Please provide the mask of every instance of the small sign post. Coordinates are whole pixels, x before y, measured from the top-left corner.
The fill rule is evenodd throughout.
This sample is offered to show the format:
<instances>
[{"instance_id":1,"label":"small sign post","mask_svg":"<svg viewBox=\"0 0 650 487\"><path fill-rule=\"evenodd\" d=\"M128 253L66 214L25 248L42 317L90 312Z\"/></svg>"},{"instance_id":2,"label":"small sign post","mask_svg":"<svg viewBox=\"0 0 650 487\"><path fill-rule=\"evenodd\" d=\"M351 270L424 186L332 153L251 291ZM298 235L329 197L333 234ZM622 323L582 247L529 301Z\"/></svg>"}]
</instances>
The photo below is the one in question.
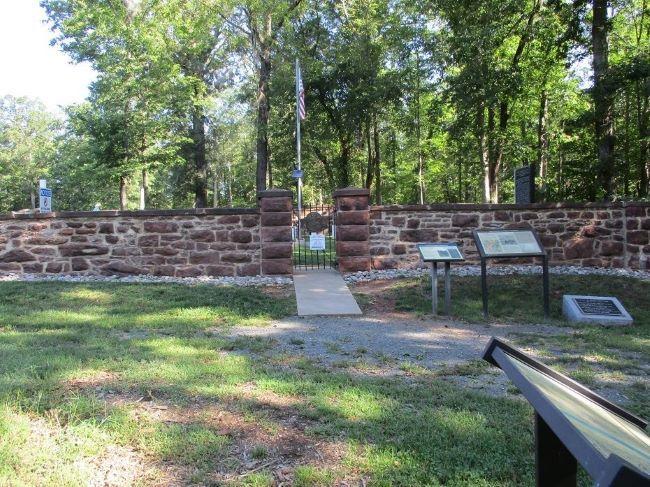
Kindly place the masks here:
<instances>
[{"instance_id":1,"label":"small sign post","mask_svg":"<svg viewBox=\"0 0 650 487\"><path fill-rule=\"evenodd\" d=\"M514 169L515 188L515 204L529 204L535 202L535 167L533 164Z\"/></svg>"},{"instance_id":2,"label":"small sign post","mask_svg":"<svg viewBox=\"0 0 650 487\"><path fill-rule=\"evenodd\" d=\"M448 316L451 312L451 294L450 263L453 261L462 262L464 258L456 243L432 243L430 244L418 244L417 247L421 257L424 262L431 262L432 268L432 311L434 315L437 314L438 304L438 287L437 266L438 262L444 262L445 266L445 314Z\"/></svg>"},{"instance_id":3,"label":"small sign post","mask_svg":"<svg viewBox=\"0 0 650 487\"><path fill-rule=\"evenodd\" d=\"M481 260L481 274L483 309L484 318L488 318L488 299L487 278L486 259L492 258L541 257L543 274L543 293L544 315L547 319L550 313L549 292L548 261L546 253L536 233L532 230L474 230L473 235Z\"/></svg>"}]
</instances>

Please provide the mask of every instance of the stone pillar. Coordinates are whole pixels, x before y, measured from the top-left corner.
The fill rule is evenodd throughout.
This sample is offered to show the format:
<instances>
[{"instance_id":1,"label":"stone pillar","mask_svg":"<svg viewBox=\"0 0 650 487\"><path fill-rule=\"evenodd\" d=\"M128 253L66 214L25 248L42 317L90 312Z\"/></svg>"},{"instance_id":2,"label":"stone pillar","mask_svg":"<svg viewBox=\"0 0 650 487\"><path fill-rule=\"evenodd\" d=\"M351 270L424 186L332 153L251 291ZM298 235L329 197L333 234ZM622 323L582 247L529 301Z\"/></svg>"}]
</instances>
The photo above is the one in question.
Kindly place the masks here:
<instances>
[{"instance_id":1,"label":"stone pillar","mask_svg":"<svg viewBox=\"0 0 650 487\"><path fill-rule=\"evenodd\" d=\"M262 262L261 266L263 275L281 275L292 274L293 269L292 256L292 236L291 232L292 220L292 192L288 190L277 190L266 190L258 192L258 201L260 209L261 221L260 220L261 232Z\"/></svg>"},{"instance_id":2,"label":"stone pillar","mask_svg":"<svg viewBox=\"0 0 650 487\"><path fill-rule=\"evenodd\" d=\"M336 249L338 264L340 272L370 271L371 261L369 251L369 189L346 188L335 191L333 195L336 208Z\"/></svg>"}]
</instances>

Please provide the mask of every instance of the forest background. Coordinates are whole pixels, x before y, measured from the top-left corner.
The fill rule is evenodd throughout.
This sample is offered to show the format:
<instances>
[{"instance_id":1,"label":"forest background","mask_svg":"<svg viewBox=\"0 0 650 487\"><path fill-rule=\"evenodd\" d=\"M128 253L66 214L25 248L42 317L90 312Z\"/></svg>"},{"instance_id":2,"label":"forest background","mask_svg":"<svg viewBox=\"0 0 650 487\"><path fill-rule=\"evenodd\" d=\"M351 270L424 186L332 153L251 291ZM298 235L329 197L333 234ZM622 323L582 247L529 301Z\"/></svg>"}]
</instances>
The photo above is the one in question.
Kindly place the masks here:
<instances>
[{"instance_id":1,"label":"forest background","mask_svg":"<svg viewBox=\"0 0 650 487\"><path fill-rule=\"evenodd\" d=\"M45 177L54 192L54 210L90 210L99 202L103 209L166 208L255 205L257 191L269 187L295 189L296 140L294 63L300 59L308 114L302 124L303 193L305 202L327 202L334 189L350 186L370 188L374 204L454 202L514 202L514 167L536 164L539 201L648 200L650 170L650 0L224 0L43 0L55 43L77 62L89 61L97 74L86 102L66 107L64 118L48 112L40 102L8 95L0 98L0 213L37 207L38 179Z\"/></svg>"}]
</instances>

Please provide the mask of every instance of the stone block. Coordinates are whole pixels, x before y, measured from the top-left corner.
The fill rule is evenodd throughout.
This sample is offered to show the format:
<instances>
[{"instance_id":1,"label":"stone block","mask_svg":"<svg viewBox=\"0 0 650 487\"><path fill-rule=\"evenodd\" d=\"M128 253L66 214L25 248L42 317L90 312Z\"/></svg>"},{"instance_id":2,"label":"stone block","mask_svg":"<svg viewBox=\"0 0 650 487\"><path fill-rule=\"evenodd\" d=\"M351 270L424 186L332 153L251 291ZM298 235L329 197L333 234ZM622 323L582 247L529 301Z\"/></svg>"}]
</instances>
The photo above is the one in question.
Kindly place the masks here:
<instances>
[{"instance_id":1,"label":"stone block","mask_svg":"<svg viewBox=\"0 0 650 487\"><path fill-rule=\"evenodd\" d=\"M174 276L175 274L175 266L171 265L162 265L154 268L153 273L154 276Z\"/></svg>"},{"instance_id":2,"label":"stone block","mask_svg":"<svg viewBox=\"0 0 650 487\"><path fill-rule=\"evenodd\" d=\"M160 236L158 235L145 235L147 236L142 236L138 238L138 246L141 247L158 247L159 245Z\"/></svg>"},{"instance_id":3,"label":"stone block","mask_svg":"<svg viewBox=\"0 0 650 487\"><path fill-rule=\"evenodd\" d=\"M561 233L565 231L565 225L560 223L549 223L546 227L549 232L554 233Z\"/></svg>"},{"instance_id":4,"label":"stone block","mask_svg":"<svg viewBox=\"0 0 650 487\"><path fill-rule=\"evenodd\" d=\"M202 275L202 270L198 268L193 266L191 267L180 267L176 269L176 277L197 277L201 275Z\"/></svg>"},{"instance_id":5,"label":"stone block","mask_svg":"<svg viewBox=\"0 0 650 487\"><path fill-rule=\"evenodd\" d=\"M197 251L195 252L190 252L189 259L189 264L219 264L221 255L220 252L213 251L201 252Z\"/></svg>"},{"instance_id":6,"label":"stone block","mask_svg":"<svg viewBox=\"0 0 650 487\"><path fill-rule=\"evenodd\" d=\"M368 256L370 253L369 241L340 241L336 243L336 252L337 256L341 257L356 256Z\"/></svg>"},{"instance_id":7,"label":"stone block","mask_svg":"<svg viewBox=\"0 0 650 487\"><path fill-rule=\"evenodd\" d=\"M77 235L90 235L98 233L97 232L97 228L92 228L83 227L75 229L75 233Z\"/></svg>"},{"instance_id":8,"label":"stone block","mask_svg":"<svg viewBox=\"0 0 650 487\"><path fill-rule=\"evenodd\" d=\"M392 251L394 255L402 255L406 254L407 247L403 244L396 244L392 246Z\"/></svg>"},{"instance_id":9,"label":"stone block","mask_svg":"<svg viewBox=\"0 0 650 487\"><path fill-rule=\"evenodd\" d=\"M291 242L283 242L279 243L267 243L263 245L262 250L262 259L282 259L291 258L293 250Z\"/></svg>"},{"instance_id":10,"label":"stone block","mask_svg":"<svg viewBox=\"0 0 650 487\"><path fill-rule=\"evenodd\" d=\"M36 232L44 230L48 228L48 225L44 223L32 223L27 226L28 231ZM78 225L81 226L81 224Z\"/></svg>"},{"instance_id":11,"label":"stone block","mask_svg":"<svg viewBox=\"0 0 650 487\"><path fill-rule=\"evenodd\" d=\"M505 222L508 221L512 221L513 217L512 212L506 211L495 211L494 214L494 220L499 221Z\"/></svg>"},{"instance_id":12,"label":"stone block","mask_svg":"<svg viewBox=\"0 0 650 487\"><path fill-rule=\"evenodd\" d=\"M217 223L225 225L228 224L239 224L242 218L238 215L226 215L219 218L218 217Z\"/></svg>"},{"instance_id":13,"label":"stone block","mask_svg":"<svg viewBox=\"0 0 650 487\"><path fill-rule=\"evenodd\" d=\"M337 225L337 241L367 241L369 237L369 231L368 226L362 225Z\"/></svg>"},{"instance_id":14,"label":"stone block","mask_svg":"<svg viewBox=\"0 0 650 487\"><path fill-rule=\"evenodd\" d=\"M178 224L174 222L160 221L144 221L144 231L151 233L176 233L179 228Z\"/></svg>"},{"instance_id":15,"label":"stone block","mask_svg":"<svg viewBox=\"0 0 650 487\"><path fill-rule=\"evenodd\" d=\"M189 232L189 239L194 241L205 242L215 242L215 232L208 230L194 230Z\"/></svg>"},{"instance_id":16,"label":"stone block","mask_svg":"<svg viewBox=\"0 0 650 487\"><path fill-rule=\"evenodd\" d=\"M64 269L64 263L60 262L50 262L46 264L45 272L48 273L61 273Z\"/></svg>"},{"instance_id":17,"label":"stone block","mask_svg":"<svg viewBox=\"0 0 650 487\"><path fill-rule=\"evenodd\" d=\"M261 270L263 275L289 275L293 273L293 266L292 259L275 259L267 260L263 259L261 263Z\"/></svg>"},{"instance_id":18,"label":"stone block","mask_svg":"<svg viewBox=\"0 0 650 487\"><path fill-rule=\"evenodd\" d=\"M36 247L38 248L29 249L31 253L36 255L51 256L57 255L57 251L56 248L52 247Z\"/></svg>"},{"instance_id":19,"label":"stone block","mask_svg":"<svg viewBox=\"0 0 650 487\"><path fill-rule=\"evenodd\" d=\"M391 219L391 223L393 226L397 226L400 227L405 225L406 221L406 217L399 216L401 217L394 217Z\"/></svg>"},{"instance_id":20,"label":"stone block","mask_svg":"<svg viewBox=\"0 0 650 487\"><path fill-rule=\"evenodd\" d=\"M397 260L393 258L381 257L373 257L371 261L372 268L375 270L381 270L394 269L398 268Z\"/></svg>"},{"instance_id":21,"label":"stone block","mask_svg":"<svg viewBox=\"0 0 650 487\"><path fill-rule=\"evenodd\" d=\"M119 241L119 237L116 235L106 235L105 238L105 242L108 244L114 245L115 244Z\"/></svg>"},{"instance_id":22,"label":"stone block","mask_svg":"<svg viewBox=\"0 0 650 487\"><path fill-rule=\"evenodd\" d=\"M43 265L42 263L34 262L27 262L29 263L24 263L22 266L22 270L25 274L26 273L38 274L43 272Z\"/></svg>"},{"instance_id":23,"label":"stone block","mask_svg":"<svg viewBox=\"0 0 650 487\"><path fill-rule=\"evenodd\" d=\"M247 253L225 253L221 255L221 263L250 263L252 260L252 256Z\"/></svg>"},{"instance_id":24,"label":"stone block","mask_svg":"<svg viewBox=\"0 0 650 487\"><path fill-rule=\"evenodd\" d=\"M260 205L262 213L271 212L291 212L293 207L292 199L288 197L271 197L267 198L262 198L260 201Z\"/></svg>"},{"instance_id":25,"label":"stone block","mask_svg":"<svg viewBox=\"0 0 650 487\"><path fill-rule=\"evenodd\" d=\"M628 219L626 223L626 226L627 230L635 230L639 228L639 223L637 219Z\"/></svg>"},{"instance_id":26,"label":"stone block","mask_svg":"<svg viewBox=\"0 0 650 487\"><path fill-rule=\"evenodd\" d=\"M49 236L37 236L26 239L25 243L28 245L35 245L39 246L44 245L58 245L63 244L68 242L68 238L64 236L56 235Z\"/></svg>"},{"instance_id":27,"label":"stone block","mask_svg":"<svg viewBox=\"0 0 650 487\"><path fill-rule=\"evenodd\" d=\"M165 256L173 256L177 255L180 251L177 249L170 247L159 247L161 248L156 248L154 251L155 254Z\"/></svg>"},{"instance_id":28,"label":"stone block","mask_svg":"<svg viewBox=\"0 0 650 487\"><path fill-rule=\"evenodd\" d=\"M587 258L591 258L593 255L593 239L585 238L575 238L564 243L564 255L567 260Z\"/></svg>"},{"instance_id":29,"label":"stone block","mask_svg":"<svg viewBox=\"0 0 650 487\"><path fill-rule=\"evenodd\" d=\"M252 240L252 235L250 231L246 230L233 230L230 235L230 241L237 243L250 243Z\"/></svg>"},{"instance_id":30,"label":"stone block","mask_svg":"<svg viewBox=\"0 0 650 487\"><path fill-rule=\"evenodd\" d=\"M114 261L109 263L101 268L103 274L116 275L138 275L146 273L141 269L133 265L128 264L122 261Z\"/></svg>"},{"instance_id":31,"label":"stone block","mask_svg":"<svg viewBox=\"0 0 650 487\"><path fill-rule=\"evenodd\" d=\"M338 267L340 272L348 272L369 271L371 268L371 262L369 256L365 257L360 256L356 257L338 257Z\"/></svg>"},{"instance_id":32,"label":"stone block","mask_svg":"<svg viewBox=\"0 0 650 487\"><path fill-rule=\"evenodd\" d=\"M636 245L645 245L649 243L649 237L650 233L646 230L637 230L633 231L627 231L627 239L628 243Z\"/></svg>"},{"instance_id":33,"label":"stone block","mask_svg":"<svg viewBox=\"0 0 650 487\"><path fill-rule=\"evenodd\" d=\"M245 264L237 266L236 272L237 276L254 276L259 275L261 271L260 268L260 264L254 263L249 264Z\"/></svg>"},{"instance_id":34,"label":"stone block","mask_svg":"<svg viewBox=\"0 0 650 487\"><path fill-rule=\"evenodd\" d=\"M646 211L647 211L646 207L642 206L630 206L625 209L625 215L628 217L644 217L647 215Z\"/></svg>"},{"instance_id":35,"label":"stone block","mask_svg":"<svg viewBox=\"0 0 650 487\"><path fill-rule=\"evenodd\" d=\"M262 227L262 242L291 242L292 235L291 234L291 227Z\"/></svg>"},{"instance_id":36,"label":"stone block","mask_svg":"<svg viewBox=\"0 0 650 487\"><path fill-rule=\"evenodd\" d=\"M111 234L115 232L114 224L112 223L104 222L106 223L100 223L98 232L101 234Z\"/></svg>"},{"instance_id":37,"label":"stone block","mask_svg":"<svg viewBox=\"0 0 650 487\"><path fill-rule=\"evenodd\" d=\"M75 257L71 259L71 264L73 272L74 271L83 271L88 270L90 266L89 265L87 260L81 257Z\"/></svg>"},{"instance_id":38,"label":"stone block","mask_svg":"<svg viewBox=\"0 0 650 487\"><path fill-rule=\"evenodd\" d=\"M32 254L21 249L12 249L0 255L0 262L8 263L17 262L22 262L35 261L36 259Z\"/></svg>"},{"instance_id":39,"label":"stone block","mask_svg":"<svg viewBox=\"0 0 650 487\"><path fill-rule=\"evenodd\" d=\"M646 219L641 220L641 229L646 230L650 230L650 218L646 218Z\"/></svg>"},{"instance_id":40,"label":"stone block","mask_svg":"<svg viewBox=\"0 0 650 487\"><path fill-rule=\"evenodd\" d=\"M399 233L399 240L403 242L433 242L437 241L438 234L437 231L429 229L421 229L417 230L404 230Z\"/></svg>"},{"instance_id":41,"label":"stone block","mask_svg":"<svg viewBox=\"0 0 650 487\"><path fill-rule=\"evenodd\" d=\"M261 216L261 224L263 227L267 227L286 226L290 227L292 224L292 212L275 212L273 213L263 213Z\"/></svg>"},{"instance_id":42,"label":"stone block","mask_svg":"<svg viewBox=\"0 0 650 487\"><path fill-rule=\"evenodd\" d=\"M370 250L370 255L373 256L381 256L390 255L390 252L391 253L389 248L384 246L376 246L371 249ZM338 252L338 248L337 251L337 255L339 255Z\"/></svg>"},{"instance_id":43,"label":"stone block","mask_svg":"<svg viewBox=\"0 0 650 487\"><path fill-rule=\"evenodd\" d=\"M255 215L242 215L241 219L241 223L242 227L247 228L251 228L257 226L259 222L259 217Z\"/></svg>"},{"instance_id":44,"label":"stone block","mask_svg":"<svg viewBox=\"0 0 650 487\"><path fill-rule=\"evenodd\" d=\"M452 225L456 227L477 227L479 219L478 215L474 214L454 214L452 217Z\"/></svg>"},{"instance_id":45,"label":"stone block","mask_svg":"<svg viewBox=\"0 0 650 487\"><path fill-rule=\"evenodd\" d=\"M624 250L624 246L622 242L612 241L605 241L601 243L600 254L602 256L621 256Z\"/></svg>"},{"instance_id":46,"label":"stone block","mask_svg":"<svg viewBox=\"0 0 650 487\"><path fill-rule=\"evenodd\" d=\"M207 276L234 276L234 268L231 266L222 265L214 266L216 265L206 266L205 272Z\"/></svg>"},{"instance_id":47,"label":"stone block","mask_svg":"<svg viewBox=\"0 0 650 487\"><path fill-rule=\"evenodd\" d=\"M419 219L411 218L407 220L407 228L410 229L418 229L420 226L420 221Z\"/></svg>"},{"instance_id":48,"label":"stone block","mask_svg":"<svg viewBox=\"0 0 650 487\"><path fill-rule=\"evenodd\" d=\"M345 196L336 198L336 207L338 211L351 211L368 210L369 206L369 200L368 196Z\"/></svg>"},{"instance_id":49,"label":"stone block","mask_svg":"<svg viewBox=\"0 0 650 487\"><path fill-rule=\"evenodd\" d=\"M370 220L368 211L360 210L362 211L346 211L338 212L336 217L336 221L337 225L368 225ZM397 218L393 218L394 221Z\"/></svg>"}]
</instances>

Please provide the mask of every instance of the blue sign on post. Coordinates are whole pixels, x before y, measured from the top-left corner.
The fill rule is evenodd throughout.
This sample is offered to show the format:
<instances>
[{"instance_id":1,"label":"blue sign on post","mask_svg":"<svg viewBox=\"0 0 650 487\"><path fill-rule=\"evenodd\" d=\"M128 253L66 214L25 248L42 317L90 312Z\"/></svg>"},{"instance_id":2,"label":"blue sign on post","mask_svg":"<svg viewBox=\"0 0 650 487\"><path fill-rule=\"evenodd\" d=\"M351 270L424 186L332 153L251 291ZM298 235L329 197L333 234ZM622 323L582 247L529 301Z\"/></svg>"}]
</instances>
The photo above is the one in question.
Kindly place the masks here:
<instances>
[{"instance_id":1,"label":"blue sign on post","mask_svg":"<svg viewBox=\"0 0 650 487\"><path fill-rule=\"evenodd\" d=\"M39 202L40 212L52 212L52 190L48 188L40 188L40 193Z\"/></svg>"},{"instance_id":2,"label":"blue sign on post","mask_svg":"<svg viewBox=\"0 0 650 487\"><path fill-rule=\"evenodd\" d=\"M298 169L294 169L292 172L292 177L298 179L303 177L303 171Z\"/></svg>"}]
</instances>

